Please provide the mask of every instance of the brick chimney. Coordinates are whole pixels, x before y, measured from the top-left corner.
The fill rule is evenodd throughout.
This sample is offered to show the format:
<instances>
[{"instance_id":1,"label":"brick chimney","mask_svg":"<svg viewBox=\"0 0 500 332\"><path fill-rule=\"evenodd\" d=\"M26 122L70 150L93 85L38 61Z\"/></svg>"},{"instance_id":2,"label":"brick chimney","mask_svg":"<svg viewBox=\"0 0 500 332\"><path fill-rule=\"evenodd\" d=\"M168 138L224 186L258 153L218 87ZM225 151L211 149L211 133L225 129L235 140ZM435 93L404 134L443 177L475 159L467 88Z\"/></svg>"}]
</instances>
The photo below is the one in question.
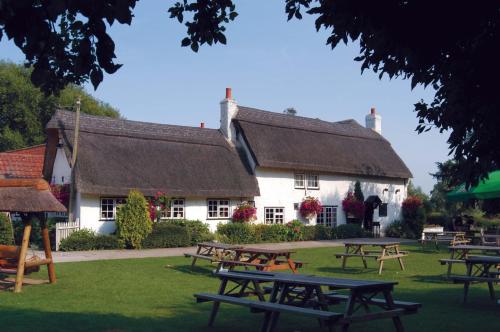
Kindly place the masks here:
<instances>
[{"instance_id":1,"label":"brick chimney","mask_svg":"<svg viewBox=\"0 0 500 332\"><path fill-rule=\"evenodd\" d=\"M369 114L365 117L366 128L372 129L373 130L380 134L381 134L381 117L380 115L376 113L376 108L372 107Z\"/></svg>"},{"instance_id":2,"label":"brick chimney","mask_svg":"<svg viewBox=\"0 0 500 332\"><path fill-rule=\"evenodd\" d=\"M232 92L231 88L226 88L226 94L225 98L220 103L220 109L221 113L220 122L220 129L224 135L230 142L234 143L236 137L235 130L232 124L232 120L236 115L238 111L237 103L232 97Z\"/></svg>"}]
</instances>

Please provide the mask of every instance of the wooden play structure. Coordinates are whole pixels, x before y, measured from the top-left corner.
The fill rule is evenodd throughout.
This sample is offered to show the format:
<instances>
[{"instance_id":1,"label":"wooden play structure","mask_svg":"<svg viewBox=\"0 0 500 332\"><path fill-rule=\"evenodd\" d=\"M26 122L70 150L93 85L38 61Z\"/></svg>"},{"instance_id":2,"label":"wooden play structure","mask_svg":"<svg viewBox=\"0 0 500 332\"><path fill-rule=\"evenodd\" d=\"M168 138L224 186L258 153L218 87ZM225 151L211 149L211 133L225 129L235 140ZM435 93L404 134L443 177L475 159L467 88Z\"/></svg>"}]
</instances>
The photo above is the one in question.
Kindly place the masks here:
<instances>
[{"instance_id":1,"label":"wooden play structure","mask_svg":"<svg viewBox=\"0 0 500 332\"><path fill-rule=\"evenodd\" d=\"M56 276L53 262L48 228L45 216L43 212L66 212L66 208L51 194L50 188L47 182L41 179L0 179L0 212L16 212L20 213L24 224L24 230L21 246L0 245L0 274L16 274L14 292L21 292L24 278L24 275L38 270L40 266L46 265L48 270L49 283L56 283ZM29 248L29 244L33 220L35 216L40 222L45 258L38 258L37 256L27 257Z\"/></svg>"}]
</instances>

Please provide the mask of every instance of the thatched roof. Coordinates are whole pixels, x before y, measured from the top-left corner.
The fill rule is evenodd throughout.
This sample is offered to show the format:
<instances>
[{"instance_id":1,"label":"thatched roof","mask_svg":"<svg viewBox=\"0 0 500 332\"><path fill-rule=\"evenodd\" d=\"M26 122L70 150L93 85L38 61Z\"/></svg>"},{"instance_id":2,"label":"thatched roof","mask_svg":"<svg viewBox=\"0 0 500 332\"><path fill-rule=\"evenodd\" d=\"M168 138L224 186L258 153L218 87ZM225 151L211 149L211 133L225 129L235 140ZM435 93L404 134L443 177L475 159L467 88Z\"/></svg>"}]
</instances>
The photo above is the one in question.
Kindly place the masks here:
<instances>
[{"instance_id":1,"label":"thatched roof","mask_svg":"<svg viewBox=\"0 0 500 332\"><path fill-rule=\"evenodd\" d=\"M338 122L329 122L321 120L270 112L239 106L235 120L233 120L243 135L256 161L258 166L265 167L346 174L360 176L372 176L408 179L413 176L404 163L392 148L389 142L373 130L365 128L353 120L349 120Z\"/></svg>"},{"instance_id":2,"label":"thatched roof","mask_svg":"<svg viewBox=\"0 0 500 332\"><path fill-rule=\"evenodd\" d=\"M46 181L42 179L0 179L0 211L5 212L22 212L26 213L33 212L66 212L66 208L54 197L50 191L50 187Z\"/></svg>"},{"instance_id":3,"label":"thatched roof","mask_svg":"<svg viewBox=\"0 0 500 332\"><path fill-rule=\"evenodd\" d=\"M138 189L146 195L153 195L158 191L163 191L172 196L225 197L252 197L259 194L257 180L246 167L236 150L230 146L219 130L148 123L101 117L82 114L80 121L80 131L77 163L75 169L76 188L82 193L106 195L126 195L130 189ZM73 142L75 116L73 112L57 111L47 126L50 135L51 130L61 130L65 145L71 149Z\"/></svg>"}]
</instances>

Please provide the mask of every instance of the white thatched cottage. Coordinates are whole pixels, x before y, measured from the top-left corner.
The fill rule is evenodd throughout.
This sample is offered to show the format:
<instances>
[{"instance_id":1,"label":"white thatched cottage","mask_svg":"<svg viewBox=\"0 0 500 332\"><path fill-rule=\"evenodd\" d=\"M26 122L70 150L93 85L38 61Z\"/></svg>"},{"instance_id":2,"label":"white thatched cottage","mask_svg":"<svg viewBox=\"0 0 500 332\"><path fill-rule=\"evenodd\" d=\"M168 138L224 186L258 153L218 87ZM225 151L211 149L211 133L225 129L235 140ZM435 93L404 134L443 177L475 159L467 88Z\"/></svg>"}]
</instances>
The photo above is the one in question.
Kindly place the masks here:
<instances>
[{"instance_id":1,"label":"white thatched cottage","mask_svg":"<svg viewBox=\"0 0 500 332\"><path fill-rule=\"evenodd\" d=\"M373 220L381 222L382 228L399 216L402 201L406 196L406 186L411 173L387 141L380 135L380 116L373 111L367 117L368 129L353 120L331 122L238 106L228 88L225 99L221 103L221 128L217 129L178 126L139 122L86 115L81 115L78 155L75 171L76 197L73 211L82 228L90 228L103 233L113 232L116 209L130 189L138 189L146 195L153 195L158 191L163 191L174 198L169 218L198 219L208 223L213 231L218 223L228 221L236 205L242 201L253 201L257 209L257 222L270 223L282 223L299 218L298 205L305 196L318 197L324 207L323 213L309 222L332 226L346 222L340 203L356 180L360 180L365 197L376 196L383 203L373 212ZM70 169L68 161L71 154L74 131L75 116L72 112L58 111L47 125L48 140L44 170L45 178L58 183L69 182Z\"/></svg>"}]
</instances>

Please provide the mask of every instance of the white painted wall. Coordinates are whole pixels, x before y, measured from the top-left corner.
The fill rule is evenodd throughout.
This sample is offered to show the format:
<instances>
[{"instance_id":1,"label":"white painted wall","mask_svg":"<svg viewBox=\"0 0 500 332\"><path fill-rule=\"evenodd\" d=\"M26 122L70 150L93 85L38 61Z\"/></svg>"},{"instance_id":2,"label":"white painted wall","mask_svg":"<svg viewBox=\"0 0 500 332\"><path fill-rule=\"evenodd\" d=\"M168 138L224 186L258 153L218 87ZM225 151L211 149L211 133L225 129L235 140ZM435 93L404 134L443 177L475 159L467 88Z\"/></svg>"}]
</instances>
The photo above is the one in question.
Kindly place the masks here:
<instances>
[{"instance_id":1,"label":"white painted wall","mask_svg":"<svg viewBox=\"0 0 500 332\"><path fill-rule=\"evenodd\" d=\"M294 219L300 219L307 223L309 222L301 218L298 210L294 210L294 203L300 203L305 196L312 196L318 198L323 205L329 205L338 206L337 211L337 225L344 224L346 220L341 203L348 191L354 191L354 184L356 180L360 181L365 198L371 195L378 195L384 203L388 203L388 213L387 217L379 217L377 208L374 214L374 221L380 221L381 225L381 230L394 220L399 218L402 202L406 196L406 188L403 180L391 179L366 179L348 176L319 174L319 190L294 189L294 171L290 171L256 168L256 175L258 182L261 196L255 198L257 210L257 222L264 222L264 207L285 207L285 221L290 221ZM388 192L383 193L384 188L388 188ZM312 220L310 224L314 225L316 220ZM399 194L395 193L399 188Z\"/></svg>"},{"instance_id":2,"label":"white painted wall","mask_svg":"<svg viewBox=\"0 0 500 332\"><path fill-rule=\"evenodd\" d=\"M59 146L57 149L52 175L51 183L56 184L66 184L71 182L71 169L63 148Z\"/></svg>"},{"instance_id":3,"label":"white painted wall","mask_svg":"<svg viewBox=\"0 0 500 332\"><path fill-rule=\"evenodd\" d=\"M105 234L110 234L116 230L116 225L114 221L102 220L100 218L100 196L97 195L77 194L76 202L77 208L76 216L80 221L80 228L84 228L93 230L98 233ZM191 220L199 220L207 224L212 232L215 232L219 223L226 223L230 221L230 218L226 219L207 219L208 213L207 198L185 198L185 218ZM230 217L233 211L242 200L239 198L230 198Z\"/></svg>"}]
</instances>

